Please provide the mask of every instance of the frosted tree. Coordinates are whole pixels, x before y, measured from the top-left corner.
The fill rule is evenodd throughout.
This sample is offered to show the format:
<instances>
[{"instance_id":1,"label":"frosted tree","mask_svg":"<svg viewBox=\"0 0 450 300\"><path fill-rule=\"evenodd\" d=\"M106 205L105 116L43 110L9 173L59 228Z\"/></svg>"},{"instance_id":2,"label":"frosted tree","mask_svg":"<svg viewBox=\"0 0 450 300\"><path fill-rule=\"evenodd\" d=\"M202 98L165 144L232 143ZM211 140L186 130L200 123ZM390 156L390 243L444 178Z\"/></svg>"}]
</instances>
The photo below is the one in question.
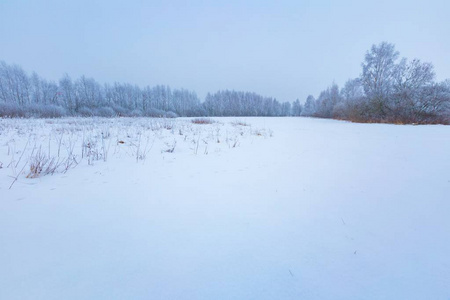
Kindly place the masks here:
<instances>
[{"instance_id":1,"label":"frosted tree","mask_svg":"<svg viewBox=\"0 0 450 300\"><path fill-rule=\"evenodd\" d=\"M311 116L315 114L316 110L316 102L315 98L311 95L309 95L306 100L302 113L302 116Z\"/></svg>"},{"instance_id":2,"label":"frosted tree","mask_svg":"<svg viewBox=\"0 0 450 300\"><path fill-rule=\"evenodd\" d=\"M31 84L31 102L37 105L58 105L58 85L55 83L41 78L35 73L33 73L30 80Z\"/></svg>"},{"instance_id":3,"label":"frosted tree","mask_svg":"<svg viewBox=\"0 0 450 300\"><path fill-rule=\"evenodd\" d=\"M364 62L362 64L362 72L361 79L365 93L371 103L372 113L378 117L384 117L387 113L387 101L393 89L393 81L396 70L396 62L399 56L399 52L395 50L395 45L385 42L383 42L378 45L373 45L370 50L366 53Z\"/></svg>"},{"instance_id":4,"label":"frosted tree","mask_svg":"<svg viewBox=\"0 0 450 300\"><path fill-rule=\"evenodd\" d=\"M8 102L13 104L23 106L31 103L31 85L30 80L26 73L20 66L16 65L11 66L2 61L0 64L0 90L1 96L5 102Z\"/></svg>"},{"instance_id":5,"label":"frosted tree","mask_svg":"<svg viewBox=\"0 0 450 300\"><path fill-rule=\"evenodd\" d=\"M409 62L404 57L396 67L395 67L393 79L393 95L390 99L389 105L391 110L391 114L393 118L402 120L406 122L410 121L414 122L423 112L422 108L427 100L423 93L425 88L433 85L435 75L433 65L430 63L422 63L418 58Z\"/></svg>"},{"instance_id":6,"label":"frosted tree","mask_svg":"<svg viewBox=\"0 0 450 300\"><path fill-rule=\"evenodd\" d=\"M415 117L414 121L420 123L439 123L450 124L450 79L440 83L435 83L426 86L422 88L415 107Z\"/></svg>"},{"instance_id":7,"label":"frosted tree","mask_svg":"<svg viewBox=\"0 0 450 300\"><path fill-rule=\"evenodd\" d=\"M292 115L295 116L300 116L302 112L302 106L299 100L300 99L296 99L296 102L295 100L292 106Z\"/></svg>"},{"instance_id":8,"label":"frosted tree","mask_svg":"<svg viewBox=\"0 0 450 300\"><path fill-rule=\"evenodd\" d=\"M75 88L71 78L70 78L68 74L66 74L60 79L59 84L59 93L62 99L62 102L69 112L69 113L74 114L80 106L78 102L78 98L76 96Z\"/></svg>"},{"instance_id":9,"label":"frosted tree","mask_svg":"<svg viewBox=\"0 0 450 300\"><path fill-rule=\"evenodd\" d=\"M290 103L285 104L281 104L275 99L268 97L263 97L257 94L246 92L224 90L226 91L219 91L213 94L208 93L203 104L203 106L209 115L214 116L273 116L290 115Z\"/></svg>"},{"instance_id":10,"label":"frosted tree","mask_svg":"<svg viewBox=\"0 0 450 300\"><path fill-rule=\"evenodd\" d=\"M281 105L281 114L279 115L284 116L291 116L291 114L292 106L290 102L283 102Z\"/></svg>"},{"instance_id":11,"label":"frosted tree","mask_svg":"<svg viewBox=\"0 0 450 300\"><path fill-rule=\"evenodd\" d=\"M368 104L360 78L355 78L347 81L343 87L340 92L341 101L336 104L333 109L333 117L341 119L360 119L360 115L367 109Z\"/></svg>"},{"instance_id":12,"label":"frosted tree","mask_svg":"<svg viewBox=\"0 0 450 300\"><path fill-rule=\"evenodd\" d=\"M401 93L407 91L416 91L428 85L432 84L435 77L434 66L430 63L423 63L417 59L413 59L412 61L408 62L406 58L403 58L397 66L396 64L393 74L393 88L396 93Z\"/></svg>"},{"instance_id":13,"label":"frosted tree","mask_svg":"<svg viewBox=\"0 0 450 300\"><path fill-rule=\"evenodd\" d=\"M361 80L360 78L357 78L353 79L349 79L345 84L341 91L341 95L344 100L349 101L353 101L353 100L362 98L365 96L364 91Z\"/></svg>"}]
</instances>

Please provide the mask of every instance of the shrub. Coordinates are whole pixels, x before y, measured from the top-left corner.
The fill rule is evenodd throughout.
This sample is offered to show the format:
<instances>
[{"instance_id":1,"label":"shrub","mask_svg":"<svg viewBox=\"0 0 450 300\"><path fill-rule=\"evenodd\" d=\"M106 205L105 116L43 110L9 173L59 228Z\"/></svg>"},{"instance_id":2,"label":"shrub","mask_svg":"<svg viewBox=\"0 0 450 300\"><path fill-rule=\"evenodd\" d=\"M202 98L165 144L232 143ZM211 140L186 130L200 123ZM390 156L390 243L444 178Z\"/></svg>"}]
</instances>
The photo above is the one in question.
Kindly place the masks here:
<instances>
[{"instance_id":1,"label":"shrub","mask_svg":"<svg viewBox=\"0 0 450 300\"><path fill-rule=\"evenodd\" d=\"M196 108L189 109L185 112L185 116L188 117L200 117L207 116L208 114L204 107L200 106L194 107Z\"/></svg>"},{"instance_id":2,"label":"shrub","mask_svg":"<svg viewBox=\"0 0 450 300\"><path fill-rule=\"evenodd\" d=\"M11 103L0 103L0 117L9 118L21 117L25 117L26 115L24 109L19 106L15 104Z\"/></svg>"},{"instance_id":3,"label":"shrub","mask_svg":"<svg viewBox=\"0 0 450 300\"><path fill-rule=\"evenodd\" d=\"M59 106L53 105L43 106L40 112L40 117L47 118L60 118L66 116L67 116L67 112L65 108Z\"/></svg>"},{"instance_id":4,"label":"shrub","mask_svg":"<svg viewBox=\"0 0 450 300\"><path fill-rule=\"evenodd\" d=\"M62 107L54 105L46 105L32 104L23 108L25 110L28 117L45 118L59 118L63 117L67 115L67 111Z\"/></svg>"},{"instance_id":5,"label":"shrub","mask_svg":"<svg viewBox=\"0 0 450 300\"><path fill-rule=\"evenodd\" d=\"M134 109L136 110L131 111L129 115L129 116L134 117L142 117L143 115L143 114L142 110L138 109Z\"/></svg>"},{"instance_id":6,"label":"shrub","mask_svg":"<svg viewBox=\"0 0 450 300\"><path fill-rule=\"evenodd\" d=\"M92 117L94 115L92 110L90 108L86 107L82 107L78 109L78 115L82 116L83 117Z\"/></svg>"},{"instance_id":7,"label":"shrub","mask_svg":"<svg viewBox=\"0 0 450 300\"><path fill-rule=\"evenodd\" d=\"M113 105L113 110L114 110L117 116L128 116L128 112L127 109L124 108L120 106L116 105L114 107Z\"/></svg>"},{"instance_id":8,"label":"shrub","mask_svg":"<svg viewBox=\"0 0 450 300\"><path fill-rule=\"evenodd\" d=\"M165 113L165 117L168 118L177 118L178 116L175 112L169 111Z\"/></svg>"},{"instance_id":9,"label":"shrub","mask_svg":"<svg viewBox=\"0 0 450 300\"><path fill-rule=\"evenodd\" d=\"M94 113L95 115L101 117L112 117L116 116L116 112L110 107L101 107L96 109L95 108Z\"/></svg>"},{"instance_id":10,"label":"shrub","mask_svg":"<svg viewBox=\"0 0 450 300\"><path fill-rule=\"evenodd\" d=\"M153 117L160 118L164 117L165 113L163 110L158 109L154 108L150 108L145 112L145 116L149 117Z\"/></svg>"},{"instance_id":11,"label":"shrub","mask_svg":"<svg viewBox=\"0 0 450 300\"><path fill-rule=\"evenodd\" d=\"M54 105L43 105L33 104L25 106L20 106L16 104L8 103L0 103L0 117L9 117L13 118L18 117L25 117L48 118L58 118L63 117L67 115L67 111L62 107Z\"/></svg>"}]
</instances>

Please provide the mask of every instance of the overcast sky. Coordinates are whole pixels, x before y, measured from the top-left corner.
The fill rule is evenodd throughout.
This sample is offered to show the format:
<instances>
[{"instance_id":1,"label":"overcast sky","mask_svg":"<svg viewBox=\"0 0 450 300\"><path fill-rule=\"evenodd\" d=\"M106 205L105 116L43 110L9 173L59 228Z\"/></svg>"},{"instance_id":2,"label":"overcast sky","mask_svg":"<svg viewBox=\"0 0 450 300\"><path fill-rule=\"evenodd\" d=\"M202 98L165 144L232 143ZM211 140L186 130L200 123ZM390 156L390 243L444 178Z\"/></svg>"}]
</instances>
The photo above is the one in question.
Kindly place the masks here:
<instances>
[{"instance_id":1,"label":"overcast sky","mask_svg":"<svg viewBox=\"0 0 450 300\"><path fill-rule=\"evenodd\" d=\"M114 1L110 0L98 1L42 1L0 0L0 60L21 65L28 72L35 71L46 79L57 80L66 72L73 78L83 75L94 78L101 83L127 82L143 86L147 85L166 84L174 88L185 88L196 91L202 99L208 92L226 89L251 91L283 101L305 100L308 94L316 95L334 81L341 87L348 78L358 77L365 53L372 44L384 41L394 43L402 56L434 63L438 81L450 77L450 0L416 1L412 0L396 1L325 1L231 1Z\"/></svg>"}]
</instances>

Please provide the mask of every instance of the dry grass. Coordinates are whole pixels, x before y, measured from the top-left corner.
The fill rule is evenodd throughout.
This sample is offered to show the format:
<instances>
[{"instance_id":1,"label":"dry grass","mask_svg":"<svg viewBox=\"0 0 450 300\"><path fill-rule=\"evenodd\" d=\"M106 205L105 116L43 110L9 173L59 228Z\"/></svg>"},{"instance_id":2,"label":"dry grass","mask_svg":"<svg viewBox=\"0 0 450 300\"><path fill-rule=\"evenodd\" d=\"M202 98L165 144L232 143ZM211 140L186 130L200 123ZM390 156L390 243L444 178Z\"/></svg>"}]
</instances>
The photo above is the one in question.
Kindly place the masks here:
<instances>
[{"instance_id":1,"label":"dry grass","mask_svg":"<svg viewBox=\"0 0 450 300\"><path fill-rule=\"evenodd\" d=\"M235 121L230 123L234 126L250 126L249 124L242 121L237 120Z\"/></svg>"},{"instance_id":2,"label":"dry grass","mask_svg":"<svg viewBox=\"0 0 450 300\"><path fill-rule=\"evenodd\" d=\"M216 122L209 118L197 118L190 121L194 124L212 124Z\"/></svg>"},{"instance_id":3,"label":"dry grass","mask_svg":"<svg viewBox=\"0 0 450 300\"><path fill-rule=\"evenodd\" d=\"M65 173L79 165L93 165L97 163L126 159L133 158L137 163L145 161L148 155L154 155L161 153L191 152L195 154L202 154L218 153L226 149L237 148L248 139L253 140L253 136L266 138L271 136L271 131L254 127L237 119L223 123L218 120L203 117L184 120L171 121L163 119L131 118L100 119L72 118L52 120L40 119L15 119L1 120L0 127L2 138L6 143L0 144L0 169L7 169L11 171L13 180L10 187L22 177L30 178L36 178L59 173ZM205 124L198 126L194 124Z\"/></svg>"}]
</instances>

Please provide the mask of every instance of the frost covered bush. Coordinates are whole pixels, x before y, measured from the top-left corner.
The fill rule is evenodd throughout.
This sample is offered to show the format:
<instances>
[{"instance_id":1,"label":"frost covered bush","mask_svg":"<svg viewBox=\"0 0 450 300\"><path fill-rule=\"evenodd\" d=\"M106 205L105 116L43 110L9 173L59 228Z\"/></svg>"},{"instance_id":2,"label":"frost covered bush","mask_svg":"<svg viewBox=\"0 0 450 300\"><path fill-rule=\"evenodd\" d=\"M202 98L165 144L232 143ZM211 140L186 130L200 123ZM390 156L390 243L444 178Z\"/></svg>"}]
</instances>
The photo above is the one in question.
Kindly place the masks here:
<instances>
[{"instance_id":1,"label":"frost covered bush","mask_svg":"<svg viewBox=\"0 0 450 300\"><path fill-rule=\"evenodd\" d=\"M25 107L25 111L27 112L28 116L40 118L60 118L66 116L67 114L66 110L62 107L54 105L42 105L34 104L32 105L27 106L29 107Z\"/></svg>"},{"instance_id":2,"label":"frost covered bush","mask_svg":"<svg viewBox=\"0 0 450 300\"><path fill-rule=\"evenodd\" d=\"M41 117L48 118L58 118L67 116L67 110L62 107L54 105L48 105L50 106L43 107L43 108L41 111Z\"/></svg>"},{"instance_id":3,"label":"frost covered bush","mask_svg":"<svg viewBox=\"0 0 450 300\"><path fill-rule=\"evenodd\" d=\"M94 114L91 108L85 107L86 106L79 108L78 111L78 115L84 117L90 117L94 116Z\"/></svg>"},{"instance_id":4,"label":"frost covered bush","mask_svg":"<svg viewBox=\"0 0 450 300\"><path fill-rule=\"evenodd\" d=\"M24 106L20 106L12 103L0 103L0 117L24 117L47 118L60 118L66 116L67 114L66 110L62 107L54 105L43 105L33 104Z\"/></svg>"},{"instance_id":5,"label":"frost covered bush","mask_svg":"<svg viewBox=\"0 0 450 300\"><path fill-rule=\"evenodd\" d=\"M0 117L7 118L23 118L27 117L40 118L59 118L67 116L66 110L62 107L55 105L40 105L34 104L21 106L11 103L0 103Z\"/></svg>"},{"instance_id":6,"label":"frost covered bush","mask_svg":"<svg viewBox=\"0 0 450 300\"><path fill-rule=\"evenodd\" d=\"M122 116L120 117L126 116L128 115L128 111L124 108L120 106L116 105L115 105L112 107L115 112L115 114L118 116Z\"/></svg>"},{"instance_id":7,"label":"frost covered bush","mask_svg":"<svg viewBox=\"0 0 450 300\"><path fill-rule=\"evenodd\" d=\"M203 107L203 106L199 105L193 108L188 109L185 115L187 117L192 117L207 116L208 114L207 110Z\"/></svg>"},{"instance_id":8,"label":"frost covered bush","mask_svg":"<svg viewBox=\"0 0 450 300\"><path fill-rule=\"evenodd\" d=\"M145 112L145 116L150 117L162 118L165 114L166 113L162 110L154 108L150 108Z\"/></svg>"},{"instance_id":9,"label":"frost covered bush","mask_svg":"<svg viewBox=\"0 0 450 300\"><path fill-rule=\"evenodd\" d=\"M96 108L93 112L95 116L104 117L113 117L117 114L116 113L111 107L99 107L101 108Z\"/></svg>"},{"instance_id":10,"label":"frost covered bush","mask_svg":"<svg viewBox=\"0 0 450 300\"><path fill-rule=\"evenodd\" d=\"M177 118L178 116L175 112L169 111L165 113L164 117L169 118Z\"/></svg>"},{"instance_id":11,"label":"frost covered bush","mask_svg":"<svg viewBox=\"0 0 450 300\"><path fill-rule=\"evenodd\" d=\"M13 103L0 103L0 117L7 118L25 117L26 116L25 112L20 106Z\"/></svg>"},{"instance_id":12,"label":"frost covered bush","mask_svg":"<svg viewBox=\"0 0 450 300\"><path fill-rule=\"evenodd\" d=\"M142 117L143 115L143 114L142 110L138 109L135 109L129 113L129 116L134 117Z\"/></svg>"}]
</instances>

